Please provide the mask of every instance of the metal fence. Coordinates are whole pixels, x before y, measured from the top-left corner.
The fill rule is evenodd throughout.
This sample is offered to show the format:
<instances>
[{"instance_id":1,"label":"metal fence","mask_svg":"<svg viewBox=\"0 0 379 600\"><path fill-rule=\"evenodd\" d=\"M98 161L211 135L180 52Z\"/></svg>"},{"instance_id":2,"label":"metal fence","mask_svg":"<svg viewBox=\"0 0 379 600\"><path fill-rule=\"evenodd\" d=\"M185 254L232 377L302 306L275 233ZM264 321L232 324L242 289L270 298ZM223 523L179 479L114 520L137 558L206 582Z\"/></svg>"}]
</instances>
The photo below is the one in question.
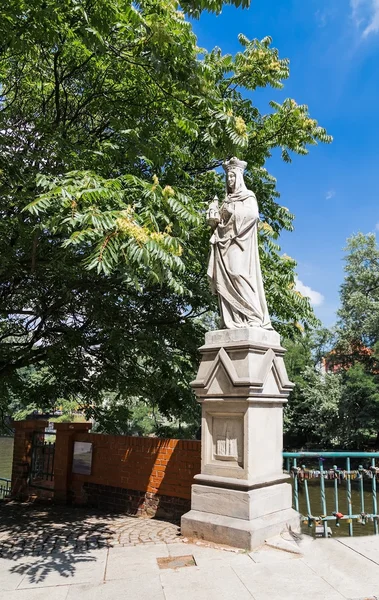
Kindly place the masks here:
<instances>
[{"instance_id":1,"label":"metal fence","mask_svg":"<svg viewBox=\"0 0 379 600\"><path fill-rule=\"evenodd\" d=\"M4 499L5 498L10 494L11 486L11 480L9 479L4 478L0 478L0 499Z\"/></svg>"},{"instance_id":2,"label":"metal fence","mask_svg":"<svg viewBox=\"0 0 379 600\"><path fill-rule=\"evenodd\" d=\"M348 535L353 536L354 532L353 523L364 525L372 523L372 533L378 534L378 524L377 483L379 476L379 468L375 465L379 456L379 452L283 452L285 469L293 476L293 498L294 508L303 514L303 522L315 528L315 532L325 537L329 536L332 530L329 525L338 526L346 521L348 525ZM313 480L319 480L320 515L316 510L314 503L314 484ZM353 506L353 494L360 509ZM327 504L333 509L328 515ZM347 510L341 509L342 500ZM300 492L303 508L300 507ZM312 485L312 494L309 492Z\"/></svg>"}]
</instances>

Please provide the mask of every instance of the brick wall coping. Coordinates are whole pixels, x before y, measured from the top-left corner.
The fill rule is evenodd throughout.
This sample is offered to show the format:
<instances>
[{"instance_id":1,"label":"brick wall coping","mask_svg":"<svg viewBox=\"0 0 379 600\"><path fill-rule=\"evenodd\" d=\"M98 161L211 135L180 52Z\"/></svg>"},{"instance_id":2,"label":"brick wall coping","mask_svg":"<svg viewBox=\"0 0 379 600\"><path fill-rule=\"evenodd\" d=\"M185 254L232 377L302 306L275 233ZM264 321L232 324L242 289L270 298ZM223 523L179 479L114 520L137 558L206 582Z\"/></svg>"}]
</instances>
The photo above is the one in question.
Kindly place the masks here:
<instances>
[{"instance_id":1,"label":"brick wall coping","mask_svg":"<svg viewBox=\"0 0 379 600\"><path fill-rule=\"evenodd\" d=\"M47 426L48 428L48 421L40 419L30 419L32 420L15 421L14 420L12 424L13 426L16 430L44 430Z\"/></svg>"},{"instance_id":2,"label":"brick wall coping","mask_svg":"<svg viewBox=\"0 0 379 600\"><path fill-rule=\"evenodd\" d=\"M74 423L57 423L53 422L54 424L54 429L58 432L65 432L63 431L79 433L80 432L88 432L92 427L92 423L88 422Z\"/></svg>"}]
</instances>

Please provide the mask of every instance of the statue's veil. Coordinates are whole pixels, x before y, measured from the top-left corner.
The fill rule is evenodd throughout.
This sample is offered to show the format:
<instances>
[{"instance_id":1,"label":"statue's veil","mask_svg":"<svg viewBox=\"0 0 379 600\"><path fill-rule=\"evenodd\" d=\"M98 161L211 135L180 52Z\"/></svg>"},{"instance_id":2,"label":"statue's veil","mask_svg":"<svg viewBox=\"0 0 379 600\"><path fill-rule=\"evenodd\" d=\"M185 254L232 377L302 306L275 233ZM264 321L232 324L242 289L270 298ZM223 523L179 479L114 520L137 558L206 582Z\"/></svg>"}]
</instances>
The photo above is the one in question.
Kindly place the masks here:
<instances>
[{"instance_id":1,"label":"statue's veil","mask_svg":"<svg viewBox=\"0 0 379 600\"><path fill-rule=\"evenodd\" d=\"M235 174L236 178L235 187L234 192L228 194L228 185L226 181L226 194L229 201L234 201L236 202L245 200L249 197L254 197L254 193L247 189L244 179L242 170L239 168L232 168L228 170Z\"/></svg>"}]
</instances>

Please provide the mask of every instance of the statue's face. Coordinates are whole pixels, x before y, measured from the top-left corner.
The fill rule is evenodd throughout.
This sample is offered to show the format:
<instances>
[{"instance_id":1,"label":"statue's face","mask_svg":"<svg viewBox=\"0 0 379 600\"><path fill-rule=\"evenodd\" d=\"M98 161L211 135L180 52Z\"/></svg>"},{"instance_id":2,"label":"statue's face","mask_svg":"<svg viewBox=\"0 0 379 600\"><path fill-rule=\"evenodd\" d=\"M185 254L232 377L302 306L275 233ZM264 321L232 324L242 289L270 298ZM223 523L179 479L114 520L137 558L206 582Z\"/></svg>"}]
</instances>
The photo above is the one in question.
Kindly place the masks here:
<instances>
[{"instance_id":1,"label":"statue's face","mask_svg":"<svg viewBox=\"0 0 379 600\"><path fill-rule=\"evenodd\" d=\"M228 190L232 192L234 191L236 182L236 175L233 171L229 171L227 175L227 178Z\"/></svg>"}]
</instances>

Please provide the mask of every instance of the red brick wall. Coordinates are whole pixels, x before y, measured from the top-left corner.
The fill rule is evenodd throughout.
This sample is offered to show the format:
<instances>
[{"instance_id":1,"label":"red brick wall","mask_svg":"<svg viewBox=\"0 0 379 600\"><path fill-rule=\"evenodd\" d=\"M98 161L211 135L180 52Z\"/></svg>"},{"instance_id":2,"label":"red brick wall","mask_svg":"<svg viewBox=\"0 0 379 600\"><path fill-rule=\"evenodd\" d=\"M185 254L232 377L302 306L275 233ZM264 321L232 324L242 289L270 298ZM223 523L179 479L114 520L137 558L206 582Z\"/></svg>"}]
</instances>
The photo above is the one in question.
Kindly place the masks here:
<instances>
[{"instance_id":1,"label":"red brick wall","mask_svg":"<svg viewBox=\"0 0 379 600\"><path fill-rule=\"evenodd\" d=\"M54 470L54 501L64 503L87 504L139 515L177 517L189 510L193 478L201 469L201 441L193 441L93 434L87 431L92 426L88 423L58 423L56 427L56 436ZM43 492L28 487L28 477L31 455L30 451L33 432L37 430L43 431L47 422L26 421L15 423L15 438L12 483L13 497L42 496ZM73 450L75 441L84 442L91 442L93 446L91 475L73 474L72 469Z\"/></svg>"},{"instance_id":2,"label":"red brick wall","mask_svg":"<svg viewBox=\"0 0 379 600\"><path fill-rule=\"evenodd\" d=\"M193 478L201 469L201 445L199 441L176 440L83 433L75 433L75 441L93 443L92 475L71 474L71 496L75 503L93 503L93 497L97 498L95 503L107 506L105 499L109 499L108 505L117 504L116 509L127 505L130 512L152 516L161 504L164 513L173 513L174 499L178 499L177 506L183 512L189 509ZM125 496L121 490L127 491ZM92 493L97 490L96 494L91 496ZM112 494L112 489L117 491Z\"/></svg>"}]
</instances>

